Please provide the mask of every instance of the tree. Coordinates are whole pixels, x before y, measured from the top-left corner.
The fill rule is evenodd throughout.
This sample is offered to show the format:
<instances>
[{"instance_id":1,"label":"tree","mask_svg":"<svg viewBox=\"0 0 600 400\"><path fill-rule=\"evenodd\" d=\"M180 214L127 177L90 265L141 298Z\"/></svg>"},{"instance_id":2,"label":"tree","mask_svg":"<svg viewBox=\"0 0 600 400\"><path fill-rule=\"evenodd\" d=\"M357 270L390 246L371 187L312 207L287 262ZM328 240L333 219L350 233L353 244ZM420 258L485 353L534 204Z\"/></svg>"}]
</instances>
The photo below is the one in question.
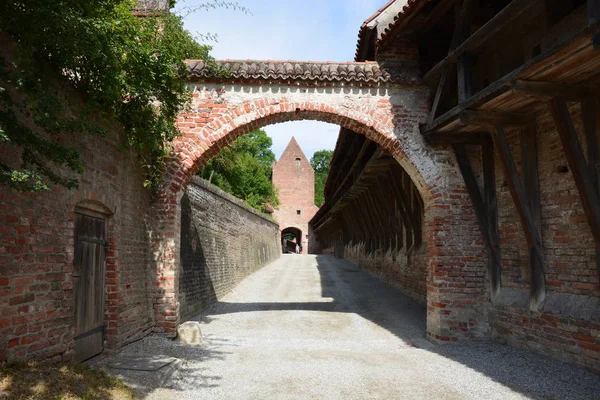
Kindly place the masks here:
<instances>
[{"instance_id":1,"label":"tree","mask_svg":"<svg viewBox=\"0 0 600 400\"><path fill-rule=\"evenodd\" d=\"M333 152L334 151L328 150L321 150L316 152L315 152L311 158L310 163L313 168L315 172L315 204L319 207L323 206L324 200L324 188L327 178L329 172L329 168Z\"/></svg>"},{"instance_id":2,"label":"tree","mask_svg":"<svg viewBox=\"0 0 600 400\"><path fill-rule=\"evenodd\" d=\"M271 149L272 141L263 130L256 130L239 138L226 148L222 149L220 153L209 161L201 173L202 177L227 192L241 199L251 206L265 213L268 204L275 206L279 204L275 187L271 180L272 166L275 156Z\"/></svg>"},{"instance_id":3,"label":"tree","mask_svg":"<svg viewBox=\"0 0 600 400\"><path fill-rule=\"evenodd\" d=\"M175 124L176 116L190 98L184 84L186 69L183 60L187 58L201 59L217 70L209 55L210 47L198 44L189 32L184 30L181 18L171 13L161 13L150 18L137 18L130 13L135 0L17 0L0 2L0 47L9 50L0 52L0 145L12 148L22 155L20 166L0 160L0 182L16 189L32 191L48 190L50 182L70 188L78 186L77 174L83 172L85 166L77 151L58 136L86 133L104 135L108 121L117 121L122 128L125 145L136 150L147 172L147 187L159 182L170 142L179 134ZM65 86L77 92L81 101L72 101L73 96L63 96ZM35 128L23 123L31 115ZM215 5L227 6L227 2L212 1Z\"/></svg>"}]
</instances>

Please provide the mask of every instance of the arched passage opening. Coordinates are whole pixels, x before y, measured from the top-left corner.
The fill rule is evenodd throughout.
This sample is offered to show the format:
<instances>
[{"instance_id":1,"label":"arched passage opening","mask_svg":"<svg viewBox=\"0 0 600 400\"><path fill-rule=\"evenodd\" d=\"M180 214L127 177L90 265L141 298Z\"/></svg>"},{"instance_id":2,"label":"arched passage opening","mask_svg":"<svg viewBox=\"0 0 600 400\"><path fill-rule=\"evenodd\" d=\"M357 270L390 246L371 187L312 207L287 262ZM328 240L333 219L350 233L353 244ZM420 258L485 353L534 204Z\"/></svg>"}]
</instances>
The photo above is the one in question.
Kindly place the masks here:
<instances>
[{"instance_id":1,"label":"arched passage opening","mask_svg":"<svg viewBox=\"0 0 600 400\"><path fill-rule=\"evenodd\" d=\"M172 335L181 317L177 303L179 238L178 234L180 199L191 178L204 163L239 136L268 125L287 121L312 120L336 124L370 141L387 153L404 173L422 206L422 254L427 306L427 335L434 340L448 341L481 335L487 329L479 305L486 297L483 248L472 244L481 240L474 215L463 213L472 206L454 160L447 149L426 147L419 132L419 124L426 116L427 92L415 85L406 85L390 88L305 88L293 86L246 86L242 83L226 85L202 84L193 86L194 100L190 110L180 115L178 122L183 135L177 140L154 206L155 238L155 285L157 289L152 300L156 311L156 331ZM464 285L464 275L470 275L477 281L477 285ZM382 238L369 238L370 247ZM450 291L444 289L452 285L458 289Z\"/></svg>"},{"instance_id":2,"label":"arched passage opening","mask_svg":"<svg viewBox=\"0 0 600 400\"><path fill-rule=\"evenodd\" d=\"M293 227L287 227L281 231L281 235L282 253L296 253L296 247L298 244L299 248L302 244L302 232L300 229Z\"/></svg>"}]
</instances>

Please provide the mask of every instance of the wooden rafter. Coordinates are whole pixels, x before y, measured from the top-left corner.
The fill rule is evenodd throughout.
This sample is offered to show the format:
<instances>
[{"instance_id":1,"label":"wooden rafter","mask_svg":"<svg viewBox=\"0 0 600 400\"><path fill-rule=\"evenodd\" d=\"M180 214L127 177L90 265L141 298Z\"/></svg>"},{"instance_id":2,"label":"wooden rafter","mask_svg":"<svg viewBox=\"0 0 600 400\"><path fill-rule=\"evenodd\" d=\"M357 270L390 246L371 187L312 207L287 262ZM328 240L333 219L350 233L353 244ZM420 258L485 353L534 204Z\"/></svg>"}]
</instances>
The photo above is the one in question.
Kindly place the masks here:
<instances>
[{"instance_id":1,"label":"wooden rafter","mask_svg":"<svg viewBox=\"0 0 600 400\"><path fill-rule=\"evenodd\" d=\"M495 34L508 25L528 10L532 6L536 4L540 0L514 0L497 14L481 28L475 32L458 46L457 48L452 50L446 58L436 65L429 71L425 75L423 79L428 82L441 73L450 65L456 63L460 56L466 53L471 52L477 49Z\"/></svg>"}]
</instances>

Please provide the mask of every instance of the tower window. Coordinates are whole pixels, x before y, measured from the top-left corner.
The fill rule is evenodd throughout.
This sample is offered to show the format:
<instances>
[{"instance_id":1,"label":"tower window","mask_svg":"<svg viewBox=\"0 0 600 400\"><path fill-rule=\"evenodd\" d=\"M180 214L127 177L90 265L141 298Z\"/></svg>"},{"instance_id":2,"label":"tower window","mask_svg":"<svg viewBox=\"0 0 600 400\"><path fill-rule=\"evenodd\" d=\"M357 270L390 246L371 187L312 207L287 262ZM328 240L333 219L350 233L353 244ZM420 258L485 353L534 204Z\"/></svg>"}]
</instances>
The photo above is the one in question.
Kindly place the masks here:
<instances>
[{"instance_id":1,"label":"tower window","mask_svg":"<svg viewBox=\"0 0 600 400\"><path fill-rule=\"evenodd\" d=\"M296 161L296 165L298 165L299 167L301 160L301 158L296 158L295 161Z\"/></svg>"},{"instance_id":2,"label":"tower window","mask_svg":"<svg viewBox=\"0 0 600 400\"><path fill-rule=\"evenodd\" d=\"M301 215L301 210L296 210L297 215Z\"/></svg>"}]
</instances>

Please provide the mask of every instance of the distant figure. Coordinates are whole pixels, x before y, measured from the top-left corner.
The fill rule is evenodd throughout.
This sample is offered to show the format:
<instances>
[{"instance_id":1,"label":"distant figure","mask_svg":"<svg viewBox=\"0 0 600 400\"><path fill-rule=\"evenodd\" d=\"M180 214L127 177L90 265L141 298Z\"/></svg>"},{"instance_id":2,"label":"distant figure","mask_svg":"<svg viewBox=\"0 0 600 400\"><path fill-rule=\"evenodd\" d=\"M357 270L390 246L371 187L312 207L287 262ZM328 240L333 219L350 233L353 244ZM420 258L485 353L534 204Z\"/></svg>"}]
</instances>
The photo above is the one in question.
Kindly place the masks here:
<instances>
[{"instance_id":1,"label":"distant figure","mask_svg":"<svg viewBox=\"0 0 600 400\"><path fill-rule=\"evenodd\" d=\"M301 253L300 252L300 247L297 243L296 245L296 249L295 247L296 253L297 254Z\"/></svg>"}]
</instances>

